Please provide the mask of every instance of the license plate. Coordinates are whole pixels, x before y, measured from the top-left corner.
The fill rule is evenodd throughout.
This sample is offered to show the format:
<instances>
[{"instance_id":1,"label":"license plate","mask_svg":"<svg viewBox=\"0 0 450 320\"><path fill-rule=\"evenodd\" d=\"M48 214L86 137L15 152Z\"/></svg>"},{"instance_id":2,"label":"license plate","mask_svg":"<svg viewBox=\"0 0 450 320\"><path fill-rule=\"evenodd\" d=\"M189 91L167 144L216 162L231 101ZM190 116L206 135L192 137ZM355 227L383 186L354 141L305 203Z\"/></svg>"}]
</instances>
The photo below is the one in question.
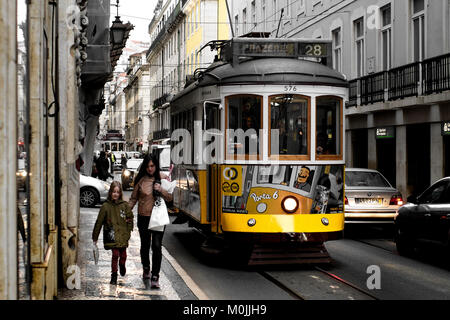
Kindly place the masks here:
<instances>
[{"instance_id":1,"label":"license plate","mask_svg":"<svg viewBox=\"0 0 450 320\"><path fill-rule=\"evenodd\" d=\"M356 204L371 205L382 205L382 199L368 198L356 198L355 200Z\"/></svg>"}]
</instances>

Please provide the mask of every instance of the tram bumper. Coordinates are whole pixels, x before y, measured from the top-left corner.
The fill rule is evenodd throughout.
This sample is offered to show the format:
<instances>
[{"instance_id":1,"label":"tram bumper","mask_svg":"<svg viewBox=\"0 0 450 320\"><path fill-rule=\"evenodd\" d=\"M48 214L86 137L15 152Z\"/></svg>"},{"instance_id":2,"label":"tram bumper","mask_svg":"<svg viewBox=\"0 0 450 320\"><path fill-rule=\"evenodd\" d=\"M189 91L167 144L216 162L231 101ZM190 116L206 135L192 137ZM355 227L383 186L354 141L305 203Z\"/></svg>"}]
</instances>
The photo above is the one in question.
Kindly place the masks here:
<instances>
[{"instance_id":1,"label":"tram bumper","mask_svg":"<svg viewBox=\"0 0 450 320\"><path fill-rule=\"evenodd\" d=\"M233 214L224 213L221 220L222 232L229 232L254 233L284 233L288 234L309 233L328 233L339 232L344 229L344 213L334 214L304 214L282 215L263 215Z\"/></svg>"}]
</instances>

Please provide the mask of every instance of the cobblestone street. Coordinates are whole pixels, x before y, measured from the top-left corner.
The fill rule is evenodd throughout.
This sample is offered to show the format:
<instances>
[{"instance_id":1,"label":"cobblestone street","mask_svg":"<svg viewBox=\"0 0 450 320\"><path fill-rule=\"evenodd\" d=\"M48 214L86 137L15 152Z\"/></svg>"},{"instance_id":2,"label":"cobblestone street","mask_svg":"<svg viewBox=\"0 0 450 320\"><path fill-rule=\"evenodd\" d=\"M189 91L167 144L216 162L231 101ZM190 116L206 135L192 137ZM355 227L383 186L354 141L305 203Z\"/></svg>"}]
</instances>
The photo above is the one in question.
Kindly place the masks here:
<instances>
[{"instance_id":1,"label":"cobblestone street","mask_svg":"<svg viewBox=\"0 0 450 320\"><path fill-rule=\"evenodd\" d=\"M140 240L136 222L136 213L134 220L134 227L127 251L127 260L126 264L127 272L124 277L118 275L118 285L110 285L111 267L111 261L112 251L103 249L103 234L101 231L98 243L99 251L99 258L98 265L95 264L93 256L92 231L99 211L99 207L95 208L81 208L80 221L79 248L77 265L78 265L81 277L80 289L63 289L59 290L58 299L63 300L176 300L196 300L197 298L186 285L167 258L168 253L163 247L163 257L160 278L161 289L150 289L150 280L143 281L142 276L142 268L139 251L140 245Z\"/></svg>"}]
</instances>

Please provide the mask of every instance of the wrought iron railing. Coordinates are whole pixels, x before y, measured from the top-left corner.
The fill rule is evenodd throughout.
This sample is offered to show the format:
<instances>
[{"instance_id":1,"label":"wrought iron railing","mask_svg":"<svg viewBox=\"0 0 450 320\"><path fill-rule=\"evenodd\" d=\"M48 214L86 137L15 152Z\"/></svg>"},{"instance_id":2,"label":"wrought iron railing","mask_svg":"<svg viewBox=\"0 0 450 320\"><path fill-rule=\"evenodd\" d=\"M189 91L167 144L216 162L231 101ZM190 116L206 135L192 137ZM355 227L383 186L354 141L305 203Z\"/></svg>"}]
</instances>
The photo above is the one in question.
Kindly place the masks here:
<instances>
[{"instance_id":1,"label":"wrought iron railing","mask_svg":"<svg viewBox=\"0 0 450 320\"><path fill-rule=\"evenodd\" d=\"M175 29L178 24L182 21L182 17L186 15L182 12L182 4L180 0L176 6L175 6L166 23L167 25L167 31L168 33L172 33Z\"/></svg>"},{"instance_id":2,"label":"wrought iron railing","mask_svg":"<svg viewBox=\"0 0 450 320\"><path fill-rule=\"evenodd\" d=\"M360 80L354 79L356 80L349 81L349 100L347 104L347 107L352 107L357 106L358 88L358 81Z\"/></svg>"},{"instance_id":3,"label":"wrought iron railing","mask_svg":"<svg viewBox=\"0 0 450 320\"><path fill-rule=\"evenodd\" d=\"M423 62L422 72L423 94L427 95L435 93L439 93L450 89L450 54L444 55L425 60Z\"/></svg>"},{"instance_id":4,"label":"wrought iron railing","mask_svg":"<svg viewBox=\"0 0 450 320\"><path fill-rule=\"evenodd\" d=\"M391 101L412 96L427 95L444 92L450 89L450 53L419 62L406 65L349 81L349 100L346 107L353 107L359 104L364 105L380 102Z\"/></svg>"},{"instance_id":5,"label":"wrought iron railing","mask_svg":"<svg viewBox=\"0 0 450 320\"><path fill-rule=\"evenodd\" d=\"M385 101L385 92L387 81L387 72L382 72L373 74L360 78L361 94L360 96L361 100L361 105L366 105L372 103L380 102Z\"/></svg>"},{"instance_id":6,"label":"wrought iron railing","mask_svg":"<svg viewBox=\"0 0 450 320\"><path fill-rule=\"evenodd\" d=\"M155 109L164 105L165 103L169 101L169 94L165 93L167 94L164 94L159 98L155 100L154 100L153 104L153 108Z\"/></svg>"},{"instance_id":7,"label":"wrought iron railing","mask_svg":"<svg viewBox=\"0 0 450 320\"><path fill-rule=\"evenodd\" d=\"M388 93L390 101L407 97L414 96L418 96L419 92L420 74L420 64L421 63L417 62L389 70L388 73Z\"/></svg>"}]
</instances>

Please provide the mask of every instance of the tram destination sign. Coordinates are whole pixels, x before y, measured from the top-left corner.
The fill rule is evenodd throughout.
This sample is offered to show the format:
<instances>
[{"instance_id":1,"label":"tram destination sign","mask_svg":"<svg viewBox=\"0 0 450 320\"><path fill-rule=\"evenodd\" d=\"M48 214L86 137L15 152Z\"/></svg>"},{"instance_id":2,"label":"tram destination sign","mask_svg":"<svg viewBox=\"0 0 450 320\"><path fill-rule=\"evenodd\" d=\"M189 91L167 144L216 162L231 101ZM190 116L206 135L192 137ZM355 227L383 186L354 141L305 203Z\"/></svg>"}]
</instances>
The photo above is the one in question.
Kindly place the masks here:
<instances>
[{"instance_id":1,"label":"tram destination sign","mask_svg":"<svg viewBox=\"0 0 450 320\"><path fill-rule=\"evenodd\" d=\"M241 57L266 57L311 58L326 58L327 65L332 65L331 57L332 49L332 45L331 41L325 40L314 40L292 39L275 39L235 38L230 42L226 57L227 60L233 60L234 62Z\"/></svg>"}]
</instances>

